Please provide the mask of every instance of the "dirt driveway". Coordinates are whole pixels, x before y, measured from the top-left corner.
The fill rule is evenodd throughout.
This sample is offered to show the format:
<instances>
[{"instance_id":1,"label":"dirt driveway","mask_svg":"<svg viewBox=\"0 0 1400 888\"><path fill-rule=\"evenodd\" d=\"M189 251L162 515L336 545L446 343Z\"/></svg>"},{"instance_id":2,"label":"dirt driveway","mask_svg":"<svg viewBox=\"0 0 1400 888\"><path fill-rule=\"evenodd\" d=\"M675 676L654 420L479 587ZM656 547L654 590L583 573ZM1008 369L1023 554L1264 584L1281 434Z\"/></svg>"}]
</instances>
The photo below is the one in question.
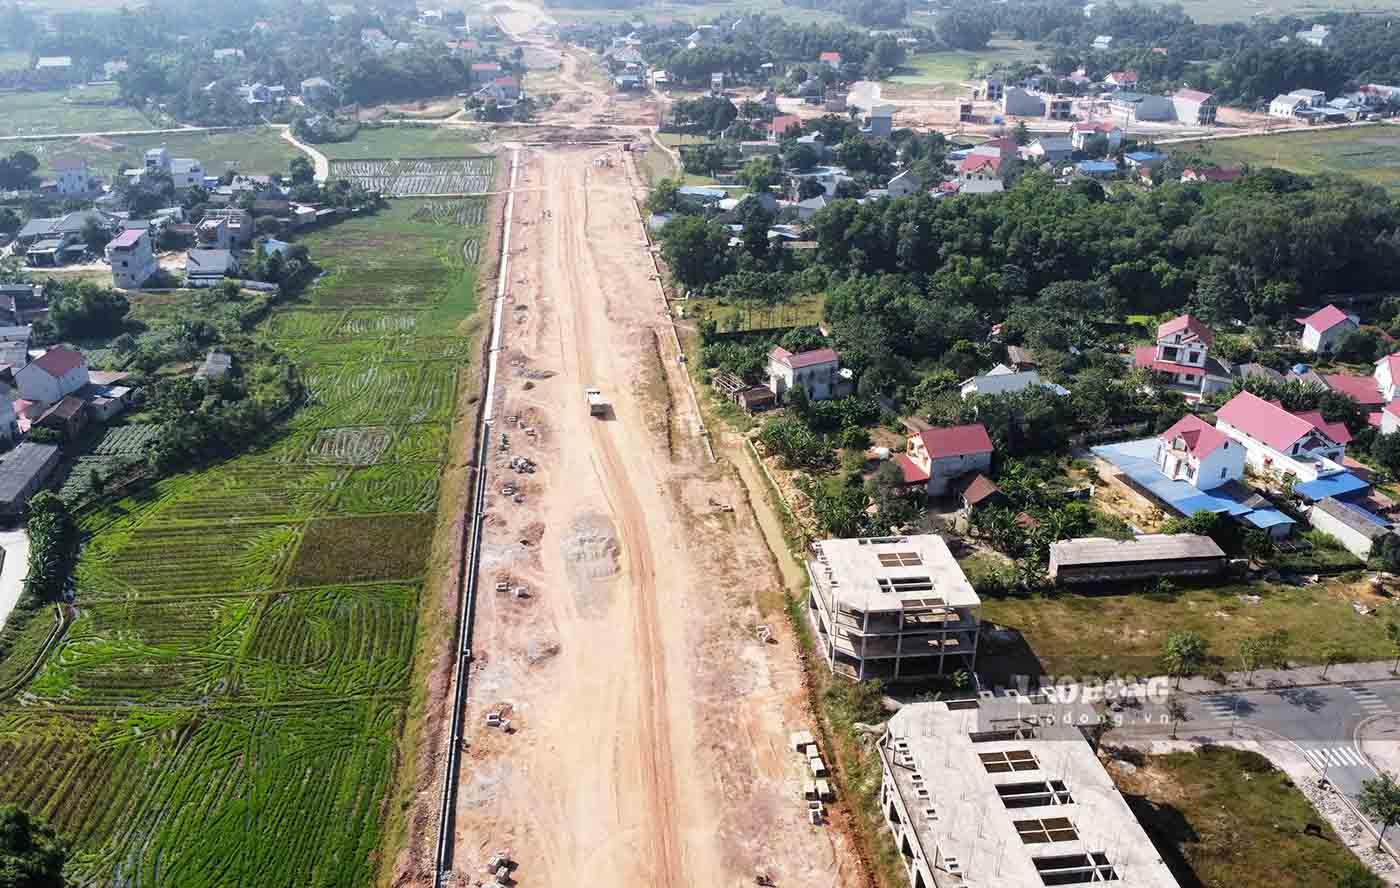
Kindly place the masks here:
<instances>
[{"instance_id":1,"label":"dirt driveway","mask_svg":"<svg viewBox=\"0 0 1400 888\"><path fill-rule=\"evenodd\" d=\"M515 878L528 885L742 886L766 870L783 886L856 885L860 881L839 832L806 824L801 792L804 763L787 746L788 732L809 726L796 653L781 612L760 618L753 597L780 582L731 468L708 462L677 366L632 199L632 184L618 149L564 148L529 153L518 188L498 417L511 442L506 453L493 440L493 475L468 719L470 751L463 761L455 871L472 878L492 851L507 848L521 864ZM612 416L591 418L583 400L585 386L599 386L613 401ZM485 726L492 710L508 712L514 734ZM754 630L765 621L779 631L777 644L761 644ZM535 462L537 471L518 475L508 463L519 456ZM518 492L502 495L507 480Z\"/></svg>"}]
</instances>

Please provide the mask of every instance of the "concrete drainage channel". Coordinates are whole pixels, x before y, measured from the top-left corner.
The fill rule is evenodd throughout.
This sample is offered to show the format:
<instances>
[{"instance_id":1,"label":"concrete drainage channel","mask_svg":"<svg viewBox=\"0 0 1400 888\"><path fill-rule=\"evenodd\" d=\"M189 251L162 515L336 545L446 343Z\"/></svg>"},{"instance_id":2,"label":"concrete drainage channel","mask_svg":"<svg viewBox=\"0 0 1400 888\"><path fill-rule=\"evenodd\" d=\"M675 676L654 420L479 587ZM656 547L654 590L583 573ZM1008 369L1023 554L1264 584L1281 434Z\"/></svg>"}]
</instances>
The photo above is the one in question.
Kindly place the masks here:
<instances>
[{"instance_id":1,"label":"concrete drainage channel","mask_svg":"<svg viewBox=\"0 0 1400 888\"><path fill-rule=\"evenodd\" d=\"M470 543L459 571L459 622L449 747L442 792L435 862L435 888L444 888L452 874L453 840L457 786L463 740L475 605L479 584L479 570L486 490L488 448L494 420L494 395L501 338L514 200L521 153L517 148L512 155L510 189L505 210L497 289L492 310L492 330L487 359L487 381L482 413L476 429L476 453L477 467L471 506L473 515ZM492 861L508 867L508 861Z\"/></svg>"}]
</instances>

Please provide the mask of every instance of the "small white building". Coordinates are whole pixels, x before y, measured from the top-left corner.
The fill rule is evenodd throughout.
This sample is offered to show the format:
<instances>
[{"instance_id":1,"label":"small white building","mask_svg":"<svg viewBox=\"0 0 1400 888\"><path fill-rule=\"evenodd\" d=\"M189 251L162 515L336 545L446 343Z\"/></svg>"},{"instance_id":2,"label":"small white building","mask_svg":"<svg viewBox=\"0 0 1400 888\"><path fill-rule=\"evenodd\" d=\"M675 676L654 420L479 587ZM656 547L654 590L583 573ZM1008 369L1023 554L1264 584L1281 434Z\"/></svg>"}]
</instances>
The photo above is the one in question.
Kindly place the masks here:
<instances>
[{"instance_id":1,"label":"small white building","mask_svg":"<svg viewBox=\"0 0 1400 888\"><path fill-rule=\"evenodd\" d=\"M15 375L15 381L21 396L26 400L47 404L56 403L89 383L88 365L83 355L75 350L55 346L27 365Z\"/></svg>"},{"instance_id":2,"label":"small white building","mask_svg":"<svg viewBox=\"0 0 1400 888\"><path fill-rule=\"evenodd\" d=\"M1296 415L1247 391L1242 391L1217 411L1215 428L1243 446L1248 465L1260 473L1277 473L1306 483L1344 471L1345 444L1351 439L1342 423L1325 423L1319 413Z\"/></svg>"},{"instance_id":3,"label":"small white building","mask_svg":"<svg viewBox=\"0 0 1400 888\"><path fill-rule=\"evenodd\" d=\"M1114 123L1108 122L1076 123L1071 126L1070 139L1073 150L1078 151L1084 151L1088 149L1092 140L1100 136L1107 140L1107 148L1110 153L1122 145L1124 133L1122 127Z\"/></svg>"},{"instance_id":4,"label":"small white building","mask_svg":"<svg viewBox=\"0 0 1400 888\"><path fill-rule=\"evenodd\" d=\"M1229 482L1242 480L1244 474L1245 450L1241 445L1194 414L1188 414L1159 436L1155 463L1169 479L1184 481L1201 490L1208 490Z\"/></svg>"},{"instance_id":5,"label":"small white building","mask_svg":"<svg viewBox=\"0 0 1400 888\"><path fill-rule=\"evenodd\" d=\"M157 266L148 229L130 229L123 232L106 245L105 254L112 270L114 287L121 289L138 289L157 273Z\"/></svg>"},{"instance_id":6,"label":"small white building","mask_svg":"<svg viewBox=\"0 0 1400 888\"><path fill-rule=\"evenodd\" d=\"M1296 32L1295 36L1297 40L1310 45L1322 48L1328 47L1332 41L1331 29L1327 26L1320 24L1313 24L1310 29Z\"/></svg>"},{"instance_id":7,"label":"small white building","mask_svg":"<svg viewBox=\"0 0 1400 888\"><path fill-rule=\"evenodd\" d=\"M922 182L919 176L911 170L905 170L889 180L886 188L891 198L903 198L919 193L922 187Z\"/></svg>"},{"instance_id":8,"label":"small white building","mask_svg":"<svg viewBox=\"0 0 1400 888\"><path fill-rule=\"evenodd\" d=\"M904 484L922 486L929 496L938 497L947 495L954 480L972 473L990 474L992 444L982 424L969 424L960 426L932 428L909 437L905 454L899 454L895 461L901 470Z\"/></svg>"},{"instance_id":9,"label":"small white building","mask_svg":"<svg viewBox=\"0 0 1400 888\"><path fill-rule=\"evenodd\" d=\"M170 162L169 170L174 186L178 190L185 190L202 184L204 179L204 171L199 160L191 158L173 158Z\"/></svg>"},{"instance_id":10,"label":"small white building","mask_svg":"<svg viewBox=\"0 0 1400 888\"><path fill-rule=\"evenodd\" d=\"M1301 347L1306 350L1321 353L1331 352L1345 336L1359 329L1357 319L1331 304L1312 314L1297 321L1304 327L1301 336Z\"/></svg>"},{"instance_id":11,"label":"small white building","mask_svg":"<svg viewBox=\"0 0 1400 888\"><path fill-rule=\"evenodd\" d=\"M1017 371L1003 364L997 364L994 368L984 375L969 378L961 383L960 390L961 397L965 400L970 397L980 395L995 395L1016 393L1043 384L1036 369Z\"/></svg>"},{"instance_id":12,"label":"small white building","mask_svg":"<svg viewBox=\"0 0 1400 888\"><path fill-rule=\"evenodd\" d=\"M830 348L818 349L794 354L780 347L775 347L770 353L767 367L768 387L782 402L786 392L799 386L804 389L809 400L815 401L833 398L841 383L839 354Z\"/></svg>"},{"instance_id":13,"label":"small white building","mask_svg":"<svg viewBox=\"0 0 1400 888\"><path fill-rule=\"evenodd\" d=\"M1363 560L1369 558L1374 544L1381 538L1391 532L1389 525L1372 513L1331 497L1326 497L1312 505L1308 511L1308 521L1315 528L1336 538L1350 553Z\"/></svg>"}]
</instances>

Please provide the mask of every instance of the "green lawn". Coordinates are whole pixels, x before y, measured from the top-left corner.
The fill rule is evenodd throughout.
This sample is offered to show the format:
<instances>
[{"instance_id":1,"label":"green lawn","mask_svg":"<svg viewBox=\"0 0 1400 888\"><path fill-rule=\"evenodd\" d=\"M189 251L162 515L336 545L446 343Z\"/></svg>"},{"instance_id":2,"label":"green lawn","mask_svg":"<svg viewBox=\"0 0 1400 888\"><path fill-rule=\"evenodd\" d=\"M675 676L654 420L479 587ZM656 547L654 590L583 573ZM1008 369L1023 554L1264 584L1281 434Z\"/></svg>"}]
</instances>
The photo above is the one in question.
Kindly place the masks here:
<instances>
[{"instance_id":1,"label":"green lawn","mask_svg":"<svg viewBox=\"0 0 1400 888\"><path fill-rule=\"evenodd\" d=\"M1205 747L1197 751L1150 756L1139 762L1133 774L1112 768L1118 787L1182 885L1196 884L1209 888L1312 888L1337 884L1341 874L1360 863L1290 779L1258 753L1221 747ZM1321 836L1309 836L1303 831L1309 824L1321 826Z\"/></svg>"},{"instance_id":2,"label":"green lawn","mask_svg":"<svg viewBox=\"0 0 1400 888\"><path fill-rule=\"evenodd\" d=\"M906 61L905 66L888 81L900 85L934 87L953 95L963 90L961 84L973 76L969 71L974 68L979 76L997 65L1032 60L1046 56L1031 43L998 37L991 41L986 49L978 51L966 51L958 50L916 54Z\"/></svg>"},{"instance_id":3,"label":"green lawn","mask_svg":"<svg viewBox=\"0 0 1400 888\"><path fill-rule=\"evenodd\" d=\"M1186 590L1169 595L1138 593L1115 595L1058 594L1046 599L983 599L982 620L1018 630L1051 674L1083 672L1140 674L1155 669L1167 634L1179 630L1196 630L1208 640L1216 668L1226 671L1239 670L1238 645L1244 638L1283 629L1289 633L1288 659L1297 664L1321 662L1324 643L1339 642L1354 660L1386 659L1395 652L1384 636L1389 607L1381 615L1361 616L1352 609L1350 597L1332 593L1320 586L1306 588L1258 585ZM1261 602L1253 605L1241 597L1245 594L1260 594Z\"/></svg>"},{"instance_id":4,"label":"green lawn","mask_svg":"<svg viewBox=\"0 0 1400 888\"><path fill-rule=\"evenodd\" d=\"M46 140L0 143L0 151L28 150L41 161L41 172L47 172L55 158L73 156L84 158L95 172L107 174L119 169L140 166L145 150L165 144L173 156L198 158L210 175L218 175L230 169L246 173L263 173L286 172L291 159L301 154L298 150L281 138L277 129L260 127L220 133L169 133L156 135L107 137L104 143L78 139Z\"/></svg>"},{"instance_id":5,"label":"green lawn","mask_svg":"<svg viewBox=\"0 0 1400 888\"><path fill-rule=\"evenodd\" d=\"M1228 0L1222 3L1209 0L1182 0L1179 5L1197 22L1212 24L1232 22L1249 22L1259 17L1278 19L1289 16L1308 18L1338 11L1342 7L1317 0ZM1400 3L1395 0L1354 0L1345 4L1345 12L1394 12L1400 9Z\"/></svg>"},{"instance_id":6,"label":"green lawn","mask_svg":"<svg viewBox=\"0 0 1400 888\"><path fill-rule=\"evenodd\" d=\"M331 159L385 159L451 157L464 157L480 153L474 143L482 138L481 132L468 129L434 126L385 126L360 128L353 140L347 142L322 144L315 147Z\"/></svg>"},{"instance_id":7,"label":"green lawn","mask_svg":"<svg viewBox=\"0 0 1400 888\"><path fill-rule=\"evenodd\" d=\"M1383 124L1332 130L1287 132L1275 135L1242 137L1173 144L1164 147L1173 153L1191 153L1219 166L1249 164L1256 167L1272 166L1304 174L1331 172L1346 174L1389 189L1400 189L1400 128Z\"/></svg>"},{"instance_id":8,"label":"green lawn","mask_svg":"<svg viewBox=\"0 0 1400 888\"><path fill-rule=\"evenodd\" d=\"M152 129L153 125L146 117L134 108L123 105L101 106L80 105L66 100L68 95L63 91L9 93L0 98L0 136L16 136L58 133L97 132Z\"/></svg>"},{"instance_id":9,"label":"green lawn","mask_svg":"<svg viewBox=\"0 0 1400 888\"><path fill-rule=\"evenodd\" d=\"M704 318L713 319L721 332L815 325L821 322L824 300L820 294L799 297L783 304L774 306L726 304L708 300L691 300L685 303L687 317L698 320Z\"/></svg>"}]
</instances>

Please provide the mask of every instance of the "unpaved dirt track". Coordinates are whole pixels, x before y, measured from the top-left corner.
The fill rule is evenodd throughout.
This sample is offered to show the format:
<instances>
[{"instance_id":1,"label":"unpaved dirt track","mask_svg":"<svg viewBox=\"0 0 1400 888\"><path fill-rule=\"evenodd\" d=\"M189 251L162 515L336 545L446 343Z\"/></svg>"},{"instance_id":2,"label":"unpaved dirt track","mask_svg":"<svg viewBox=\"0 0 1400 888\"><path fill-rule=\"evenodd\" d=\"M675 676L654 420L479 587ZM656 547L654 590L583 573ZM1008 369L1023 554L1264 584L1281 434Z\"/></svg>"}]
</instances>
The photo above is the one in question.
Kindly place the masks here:
<instances>
[{"instance_id":1,"label":"unpaved dirt track","mask_svg":"<svg viewBox=\"0 0 1400 888\"><path fill-rule=\"evenodd\" d=\"M478 879L489 852L507 848L521 864L514 877L528 886L752 886L756 869L773 872L781 886L856 885L859 881L837 831L806 824L801 798L802 760L786 749L787 733L807 725L797 655L780 613L769 618L781 641L764 646L755 639L754 593L780 582L731 470L706 460L672 352L658 335L666 326L619 150L576 148L528 152L518 187L498 416L510 442L510 453L494 452L467 729L471 746L463 761L454 871ZM582 390L602 387L615 408L607 420L589 417ZM484 727L485 712L508 703L515 734ZM523 455L540 465L536 473L516 475L506 463ZM494 591L499 580L530 589L528 599ZM499 492L514 480L525 498L521 504ZM613 166L594 165L605 154Z\"/></svg>"}]
</instances>

